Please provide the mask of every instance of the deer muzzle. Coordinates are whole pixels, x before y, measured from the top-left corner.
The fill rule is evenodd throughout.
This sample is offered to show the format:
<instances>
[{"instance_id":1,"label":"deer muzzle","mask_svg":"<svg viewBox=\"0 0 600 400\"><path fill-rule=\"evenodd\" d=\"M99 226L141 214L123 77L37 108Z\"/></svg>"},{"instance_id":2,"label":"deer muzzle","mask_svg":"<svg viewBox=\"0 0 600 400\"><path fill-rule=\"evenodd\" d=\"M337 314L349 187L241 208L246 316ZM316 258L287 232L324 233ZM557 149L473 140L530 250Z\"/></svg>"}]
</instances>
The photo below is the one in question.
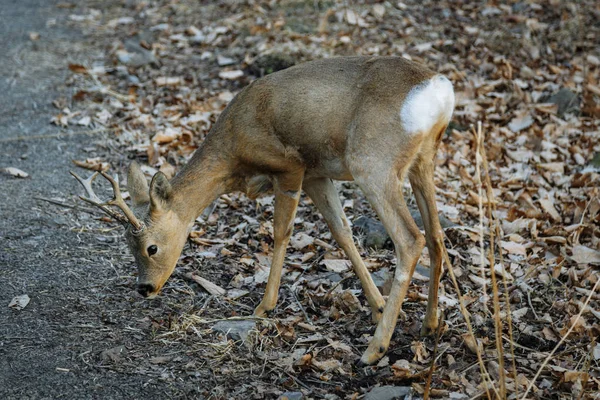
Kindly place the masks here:
<instances>
[{"instance_id":1,"label":"deer muzzle","mask_svg":"<svg viewBox=\"0 0 600 400\"><path fill-rule=\"evenodd\" d=\"M147 298L148 297L152 297L156 295L158 291L154 285L150 283L141 283L137 285L137 289L138 293Z\"/></svg>"}]
</instances>

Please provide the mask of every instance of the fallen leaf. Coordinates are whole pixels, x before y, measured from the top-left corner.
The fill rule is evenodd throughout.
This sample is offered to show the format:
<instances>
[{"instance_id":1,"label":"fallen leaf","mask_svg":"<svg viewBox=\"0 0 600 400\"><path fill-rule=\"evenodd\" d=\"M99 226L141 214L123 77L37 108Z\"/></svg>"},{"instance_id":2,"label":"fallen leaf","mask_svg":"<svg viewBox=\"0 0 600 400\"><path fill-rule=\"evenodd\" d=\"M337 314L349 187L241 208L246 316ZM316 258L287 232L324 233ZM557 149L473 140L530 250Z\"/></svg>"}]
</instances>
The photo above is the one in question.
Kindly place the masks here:
<instances>
[{"instance_id":1,"label":"fallen leaf","mask_svg":"<svg viewBox=\"0 0 600 400\"><path fill-rule=\"evenodd\" d=\"M539 202L545 212L550 215L551 218L556 222L560 222L563 220L562 219L556 210L553 199L545 198L544 199L540 199Z\"/></svg>"},{"instance_id":2,"label":"fallen leaf","mask_svg":"<svg viewBox=\"0 0 600 400\"><path fill-rule=\"evenodd\" d=\"M8 306L10 308L14 309L18 311L23 309L28 305L30 301L30 297L26 294L18 296L17 296L12 299Z\"/></svg>"},{"instance_id":3,"label":"fallen leaf","mask_svg":"<svg viewBox=\"0 0 600 400\"><path fill-rule=\"evenodd\" d=\"M4 172L14 177L19 178L25 178L29 177L29 174L17 168L12 167L8 167L3 169Z\"/></svg>"},{"instance_id":4,"label":"fallen leaf","mask_svg":"<svg viewBox=\"0 0 600 400\"><path fill-rule=\"evenodd\" d=\"M89 158L83 161L72 160L73 164L77 165L79 167L94 171L107 171L110 169L110 165L106 162L102 162L100 158Z\"/></svg>"},{"instance_id":5,"label":"fallen leaf","mask_svg":"<svg viewBox=\"0 0 600 400\"><path fill-rule=\"evenodd\" d=\"M91 118L88 116L83 116L77 123L77 125L83 126L87 126L90 125L91 121Z\"/></svg>"},{"instance_id":6,"label":"fallen leaf","mask_svg":"<svg viewBox=\"0 0 600 400\"><path fill-rule=\"evenodd\" d=\"M588 247L581 245L575 245L572 250L573 255L571 257L575 262L579 264L600 263L600 251L592 249Z\"/></svg>"},{"instance_id":7,"label":"fallen leaf","mask_svg":"<svg viewBox=\"0 0 600 400\"><path fill-rule=\"evenodd\" d=\"M350 262L348 260L332 259L323 259L320 264L325 266L326 269L333 272L340 273L344 272L349 270L350 266Z\"/></svg>"},{"instance_id":8,"label":"fallen leaf","mask_svg":"<svg viewBox=\"0 0 600 400\"><path fill-rule=\"evenodd\" d=\"M574 382L578 380L585 382L589 379L589 375L585 372L579 371L565 371L564 376L565 382Z\"/></svg>"},{"instance_id":9,"label":"fallen leaf","mask_svg":"<svg viewBox=\"0 0 600 400\"><path fill-rule=\"evenodd\" d=\"M467 333L466 333L462 335L464 341L467 347L473 354L477 354L478 350L480 346L479 342L471 335Z\"/></svg>"},{"instance_id":10,"label":"fallen leaf","mask_svg":"<svg viewBox=\"0 0 600 400\"><path fill-rule=\"evenodd\" d=\"M68 69L75 73L82 74L88 74L88 69L84 66L80 64L69 64Z\"/></svg>"},{"instance_id":11,"label":"fallen leaf","mask_svg":"<svg viewBox=\"0 0 600 400\"><path fill-rule=\"evenodd\" d=\"M510 122L508 126L510 130L516 133L522 130L531 126L534 121L532 115L528 111L524 110L525 111L518 112L514 118Z\"/></svg>"},{"instance_id":12,"label":"fallen leaf","mask_svg":"<svg viewBox=\"0 0 600 400\"><path fill-rule=\"evenodd\" d=\"M505 250L510 254L515 254L525 256L527 255L526 251L526 247L522 244L511 241L500 241L501 247Z\"/></svg>"},{"instance_id":13,"label":"fallen leaf","mask_svg":"<svg viewBox=\"0 0 600 400\"><path fill-rule=\"evenodd\" d=\"M314 238L302 232L299 232L290 239L290 242L291 246L297 250L301 250L306 247L310 245L314 242Z\"/></svg>"},{"instance_id":14,"label":"fallen leaf","mask_svg":"<svg viewBox=\"0 0 600 400\"><path fill-rule=\"evenodd\" d=\"M224 296L227 292L226 290L215 284L206 279L192 273L186 273L185 277L196 282L210 294L214 296Z\"/></svg>"},{"instance_id":15,"label":"fallen leaf","mask_svg":"<svg viewBox=\"0 0 600 400\"><path fill-rule=\"evenodd\" d=\"M243 76L244 76L244 72L240 70L233 70L231 71L223 71L219 72L219 77L223 79L231 80L235 80Z\"/></svg>"},{"instance_id":16,"label":"fallen leaf","mask_svg":"<svg viewBox=\"0 0 600 400\"><path fill-rule=\"evenodd\" d=\"M155 79L155 84L160 87L167 86L177 86L183 83L183 79L179 77L159 77Z\"/></svg>"},{"instance_id":17,"label":"fallen leaf","mask_svg":"<svg viewBox=\"0 0 600 400\"><path fill-rule=\"evenodd\" d=\"M315 359L312 359L312 365L319 369L323 371L329 371L337 368L341 366L341 362L339 360L335 359L329 359L324 361L320 361Z\"/></svg>"},{"instance_id":18,"label":"fallen leaf","mask_svg":"<svg viewBox=\"0 0 600 400\"><path fill-rule=\"evenodd\" d=\"M327 339L327 340L330 346L336 350L340 350L348 353L351 354L353 353L352 348L348 345L339 341L328 338Z\"/></svg>"}]
</instances>

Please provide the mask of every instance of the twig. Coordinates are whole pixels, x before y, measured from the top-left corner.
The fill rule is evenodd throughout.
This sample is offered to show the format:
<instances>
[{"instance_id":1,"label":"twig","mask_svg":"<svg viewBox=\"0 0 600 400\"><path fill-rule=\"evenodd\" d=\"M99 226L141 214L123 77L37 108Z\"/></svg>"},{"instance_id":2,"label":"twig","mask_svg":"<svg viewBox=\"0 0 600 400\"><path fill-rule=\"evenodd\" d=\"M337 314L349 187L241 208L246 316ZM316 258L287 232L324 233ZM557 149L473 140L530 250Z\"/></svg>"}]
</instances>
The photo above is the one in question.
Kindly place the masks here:
<instances>
[{"instance_id":1,"label":"twig","mask_svg":"<svg viewBox=\"0 0 600 400\"><path fill-rule=\"evenodd\" d=\"M505 273L501 273L504 290L504 298L507 323L510 341L510 349L512 360L512 366L514 375L515 389L515 395L518 399L518 385L515 353L514 348L512 320L509 297L509 292L507 278ZM491 209L494 215L496 215L496 204L493 193L488 161L486 153L485 147L481 146L483 166L485 173L486 186L487 190L488 204L491 204ZM496 237L501 238L503 237L501 227L496 219L494 224ZM505 271L504 264L505 266L502 250L503 249L499 248L499 254L500 264ZM501 330L495 334L500 336L502 332ZM481 121L477 127L481 128ZM495 272L493 267L492 274L496 273ZM503 366L503 362L499 365Z\"/></svg>"},{"instance_id":2,"label":"twig","mask_svg":"<svg viewBox=\"0 0 600 400\"><path fill-rule=\"evenodd\" d=\"M475 349L480 369L481 376L483 381L488 399L491 399L489 389L490 385L497 397L500 398L499 394L493 383L489 378L489 374L485 366L478 343L475 337L472 326L468 310L466 308L463 297L462 295L447 252L445 248L443 248L443 256L450 276L456 291L459 302L461 312L465 320L469 334L475 343Z\"/></svg>"},{"instance_id":3,"label":"twig","mask_svg":"<svg viewBox=\"0 0 600 400\"><path fill-rule=\"evenodd\" d=\"M204 324L210 324L221 321L234 321L255 320L265 321L272 323L276 321L271 318L260 317L256 316L249 316L237 317L233 317L223 318L212 319L192 318L195 323Z\"/></svg>"},{"instance_id":4,"label":"twig","mask_svg":"<svg viewBox=\"0 0 600 400\"><path fill-rule=\"evenodd\" d=\"M439 318L438 325L435 342L433 351L432 355L432 359L428 376L424 391L424 400L429 400L429 395L432 378L435 367L436 355L438 347L439 341L440 341L444 318L443 317L443 313L441 313Z\"/></svg>"},{"instance_id":5,"label":"twig","mask_svg":"<svg viewBox=\"0 0 600 400\"><path fill-rule=\"evenodd\" d=\"M531 300L530 291L528 291L530 290L526 291L528 303L537 321L538 320L540 319L535 310L532 304Z\"/></svg>"},{"instance_id":6,"label":"twig","mask_svg":"<svg viewBox=\"0 0 600 400\"><path fill-rule=\"evenodd\" d=\"M56 200L46 198L38 196L34 196L33 198L37 200L43 201L56 205L67 208L74 209L79 208L75 205L69 204Z\"/></svg>"},{"instance_id":7,"label":"twig","mask_svg":"<svg viewBox=\"0 0 600 400\"><path fill-rule=\"evenodd\" d=\"M500 316L500 308L499 295L497 281L494 267L495 263L494 250L494 230L490 229L495 221L494 214L492 208L494 203L492 200L493 193L491 185L491 180L489 176L489 170L487 167L487 159L483 144L482 121L478 121L477 130L478 151L486 173L486 187L487 205L490 242L488 256L490 266L493 298L495 336L496 348L498 353L500 397L502 399L506 399L506 373L504 367L504 356L502 338L502 322ZM479 176L479 181L481 184L481 176ZM482 201L480 197L480 206Z\"/></svg>"},{"instance_id":8,"label":"twig","mask_svg":"<svg viewBox=\"0 0 600 400\"><path fill-rule=\"evenodd\" d=\"M528 394L533 387L535 382L541 373L556 351L562 344L570 334L578 322L587 305L588 305L591 299L593 294L596 290L600 283L600 279L598 279L595 284L587 298L584 304L576 318L569 329L566 333L557 344L546 358L531 381L525 393L520 399L525 400Z\"/></svg>"},{"instance_id":9,"label":"twig","mask_svg":"<svg viewBox=\"0 0 600 400\"><path fill-rule=\"evenodd\" d=\"M300 308L304 316L306 321L309 325L313 325L309 318L309 317L306 311L302 305L297 297L295 290L291 290L293 296L295 300L295 301Z\"/></svg>"},{"instance_id":10,"label":"twig","mask_svg":"<svg viewBox=\"0 0 600 400\"><path fill-rule=\"evenodd\" d=\"M484 312L487 314L489 311L487 307L487 290L486 285L484 240L484 232L483 221L484 217L483 202L483 190L481 178L481 170L480 166L482 162L482 158L481 145L482 147L481 129L478 129L475 134L476 144L476 174L475 178L478 188L478 198L479 220L479 226L480 268L481 277L482 281L483 303ZM480 122L477 127L480 128ZM490 201L488 197L488 205Z\"/></svg>"}]
</instances>

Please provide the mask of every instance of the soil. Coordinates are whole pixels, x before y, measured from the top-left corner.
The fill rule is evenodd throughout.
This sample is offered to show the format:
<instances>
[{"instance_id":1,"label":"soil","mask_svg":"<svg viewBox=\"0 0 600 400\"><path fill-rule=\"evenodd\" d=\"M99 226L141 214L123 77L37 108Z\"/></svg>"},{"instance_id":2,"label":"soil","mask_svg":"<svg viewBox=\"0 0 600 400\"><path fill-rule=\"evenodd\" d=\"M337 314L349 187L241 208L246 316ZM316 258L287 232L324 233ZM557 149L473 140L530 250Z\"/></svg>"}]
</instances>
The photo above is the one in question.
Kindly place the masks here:
<instances>
[{"instance_id":1,"label":"soil","mask_svg":"<svg viewBox=\"0 0 600 400\"><path fill-rule=\"evenodd\" d=\"M63 134L48 122L55 111L52 101L69 93L64 85L69 60L93 58L98 47L79 32L62 26L70 10L56 6L60 1L40 0L0 1L0 66L0 168L15 167L27 172L30 178L18 179L0 173L0 345L0 399L115 398L174 398L193 393L197 383L186 381L160 383L155 376L137 373L135 363L120 374L103 367L101 354L104 350L126 346L130 352L154 353L153 346L147 343L147 333L136 333L135 321L145 317L147 307L159 307L160 301L137 306L130 278L130 263L122 263L123 245L115 232L108 232L97 241L73 231L72 211L37 199L65 198L65 193L77 193L76 182L68 175L72 160L90 155L86 150L92 142L101 139L101 134L92 137L67 131ZM16 311L7 307L12 298L25 293L32 299L25 309ZM37 41L30 40L30 32L40 33Z\"/></svg>"}]
</instances>

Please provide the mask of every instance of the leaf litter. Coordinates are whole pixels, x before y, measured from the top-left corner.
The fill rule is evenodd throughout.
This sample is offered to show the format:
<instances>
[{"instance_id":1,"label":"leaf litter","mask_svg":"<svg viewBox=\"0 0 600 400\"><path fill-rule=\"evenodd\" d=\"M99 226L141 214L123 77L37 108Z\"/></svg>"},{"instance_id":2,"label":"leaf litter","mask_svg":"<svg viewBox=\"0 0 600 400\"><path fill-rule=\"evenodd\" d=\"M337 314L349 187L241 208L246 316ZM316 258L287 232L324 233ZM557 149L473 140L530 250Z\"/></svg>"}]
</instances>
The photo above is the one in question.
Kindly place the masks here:
<instances>
[{"instance_id":1,"label":"leaf litter","mask_svg":"<svg viewBox=\"0 0 600 400\"><path fill-rule=\"evenodd\" d=\"M163 1L98 9L74 6L68 23L107 44L104 58L71 64L67 83L74 89L72 101L55 101L58 110L51 122L61 128L79 126L111 132L108 139L98 142L94 157L75 163L91 170L122 169L124 155L140 160L148 177L159 170L174 174L191 156L232 97L258 76L311 59L348 55L400 55L426 64L452 79L457 99L454 117L440 145L435 176L440 215L453 222L446 230L447 245L466 306L472 317L476 339L468 335L451 280L444 276L439 290L445 319L437 354L433 355L434 339L418 336L427 298L427 279L413 279L404 308L404 319L400 321L385 359L375 366L358 368L354 365L375 331L360 286L346 259L307 197L302 196L286 261L279 301L271 319L259 319L236 341L217 323L250 315L260 301L269 269L272 244L273 200L268 196L254 201L236 192L220 198L214 210L199 220L176 273L164 289L168 320L160 309L137 329L152 331L154 344L182 353L177 357L158 355L138 367L138 373L156 374L164 379L212 379L204 394L216 397L275 397L292 390L310 397L357 398L379 387L409 387L421 394L432 358L437 357L431 388L442 397L459 398L485 396L488 382L478 374L476 353L479 348L494 381L499 375L490 297L481 290L491 284L490 263L485 256L486 276L481 277L480 258L489 251L491 222L485 215L479 230L479 205L493 204L485 193L477 194L475 124L482 122L493 197L494 217L500 224L499 246L493 262L494 274L508 279L507 297L500 296L501 309L511 308L516 371L505 361L508 392L514 399L533 383L532 398L593 397L600 389L597 337L600 331L600 293L590 293L599 278L600 250L600 129L600 98L597 9L592 1L495 3L319 1L242 2L220 1L203 4L187 0ZM369 270L382 277L382 291L394 266L393 250L382 240L378 248L360 248ZM364 215L376 218L359 190L352 182L339 184L341 201L351 223ZM543 360L572 326L572 331L535 382L531 381ZM507 327L502 331L506 361L511 360ZM126 371L127 366L111 363L114 371ZM430 266L425 249L421 268ZM170 375L156 372L168 365ZM366 234L355 230L358 240Z\"/></svg>"}]
</instances>

